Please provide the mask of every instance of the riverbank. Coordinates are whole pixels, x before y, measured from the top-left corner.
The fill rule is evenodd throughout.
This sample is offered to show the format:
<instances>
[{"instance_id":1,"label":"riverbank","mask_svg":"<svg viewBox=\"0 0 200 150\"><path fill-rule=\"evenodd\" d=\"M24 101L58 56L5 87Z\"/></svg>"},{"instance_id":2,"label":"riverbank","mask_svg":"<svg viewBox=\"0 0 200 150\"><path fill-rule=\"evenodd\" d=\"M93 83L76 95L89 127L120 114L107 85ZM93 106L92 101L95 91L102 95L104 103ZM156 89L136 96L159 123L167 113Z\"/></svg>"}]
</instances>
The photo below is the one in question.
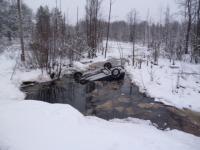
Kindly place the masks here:
<instances>
[{"instance_id":1,"label":"riverbank","mask_svg":"<svg viewBox=\"0 0 200 150\"><path fill-rule=\"evenodd\" d=\"M36 101L25 101L24 99L25 95L19 90L20 83L24 80L46 80L45 76L41 76L40 72L36 70L17 70L12 80L10 80L17 59L15 53L18 50L10 48L10 53L3 53L0 57L1 62L0 67L1 72L0 77L1 84L0 93L0 149L5 150L9 149L12 150L42 150L46 149L51 150L60 149L58 150L71 149L81 150L84 149L91 150L95 149L100 150L106 150L110 149L121 150L128 149L154 150L158 148L161 150L175 149L190 150L199 150L200 138L177 130L167 131L162 131L151 125L149 121L134 119L107 121L94 117L85 117L69 105L52 104Z\"/></svg>"}]
</instances>

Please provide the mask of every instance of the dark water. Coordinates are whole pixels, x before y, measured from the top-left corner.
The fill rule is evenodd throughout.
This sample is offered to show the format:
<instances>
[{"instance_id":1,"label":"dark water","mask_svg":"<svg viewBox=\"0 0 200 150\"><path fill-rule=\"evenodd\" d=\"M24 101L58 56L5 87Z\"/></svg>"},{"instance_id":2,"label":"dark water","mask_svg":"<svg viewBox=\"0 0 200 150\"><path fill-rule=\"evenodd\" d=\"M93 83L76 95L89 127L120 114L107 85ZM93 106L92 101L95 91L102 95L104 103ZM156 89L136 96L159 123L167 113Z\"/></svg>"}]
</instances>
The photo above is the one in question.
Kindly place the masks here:
<instances>
[{"instance_id":1,"label":"dark water","mask_svg":"<svg viewBox=\"0 0 200 150\"><path fill-rule=\"evenodd\" d=\"M22 91L26 92L26 99L29 100L39 100L51 103L58 103L69 104L77 109L81 112L86 115L94 115L101 118L109 120L115 118L121 118L119 119L130 117L138 118L146 120L150 120L156 127L163 130L168 128L181 130L195 135L200 136L200 114L187 110L180 110L171 106L167 106L161 103L155 102L153 98L149 98L144 94L139 92L138 87L130 83L130 79L126 75L124 80L111 82L105 81L91 82L85 85L77 84L79 83L74 82L73 78L69 76L62 77L62 79L44 83L35 83L31 86L26 86L21 88Z\"/></svg>"},{"instance_id":2,"label":"dark water","mask_svg":"<svg viewBox=\"0 0 200 150\"><path fill-rule=\"evenodd\" d=\"M110 83L106 82L100 82L96 83L96 90L92 92L92 99L91 97L92 103L96 106L90 110L88 114L92 113L101 118L107 119L132 117L146 120L150 120L154 125L163 130L168 128L173 129L178 129L190 133L200 136L200 114L198 113L192 112L188 110L180 110L174 107L164 105L163 103L155 102L153 98L149 98L144 94L139 92L139 88L137 86L130 84L130 80L127 76L124 81L114 82Z\"/></svg>"},{"instance_id":3,"label":"dark water","mask_svg":"<svg viewBox=\"0 0 200 150\"><path fill-rule=\"evenodd\" d=\"M90 92L95 89L95 83L93 82L91 82L86 85L82 85L75 82L72 77L68 76L69 77L66 76L61 79L43 83L35 83L31 86L26 86L22 85L21 90L26 93L26 98L24 99L31 100L40 100L45 102L54 103L70 104L72 106L77 109L84 114L85 114L86 110L86 103Z\"/></svg>"}]
</instances>

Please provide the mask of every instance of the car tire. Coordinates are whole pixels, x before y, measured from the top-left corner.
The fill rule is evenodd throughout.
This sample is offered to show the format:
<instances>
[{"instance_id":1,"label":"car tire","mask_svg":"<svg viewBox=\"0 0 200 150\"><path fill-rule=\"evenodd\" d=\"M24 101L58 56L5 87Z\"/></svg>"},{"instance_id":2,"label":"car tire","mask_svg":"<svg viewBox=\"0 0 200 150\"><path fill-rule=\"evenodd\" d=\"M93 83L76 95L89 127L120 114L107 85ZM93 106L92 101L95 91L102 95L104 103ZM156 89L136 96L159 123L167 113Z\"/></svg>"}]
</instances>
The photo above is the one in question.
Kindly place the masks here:
<instances>
[{"instance_id":1,"label":"car tire","mask_svg":"<svg viewBox=\"0 0 200 150\"><path fill-rule=\"evenodd\" d=\"M120 75L120 70L116 68L117 69L113 69L111 73L111 76L114 78L118 78Z\"/></svg>"},{"instance_id":2,"label":"car tire","mask_svg":"<svg viewBox=\"0 0 200 150\"><path fill-rule=\"evenodd\" d=\"M112 68L112 64L109 62L108 62L104 64L104 68L106 69L110 69L109 70Z\"/></svg>"},{"instance_id":3,"label":"car tire","mask_svg":"<svg viewBox=\"0 0 200 150\"><path fill-rule=\"evenodd\" d=\"M73 74L75 75L73 76L75 81L78 82L80 82L81 78L83 74L81 72L77 72Z\"/></svg>"}]
</instances>

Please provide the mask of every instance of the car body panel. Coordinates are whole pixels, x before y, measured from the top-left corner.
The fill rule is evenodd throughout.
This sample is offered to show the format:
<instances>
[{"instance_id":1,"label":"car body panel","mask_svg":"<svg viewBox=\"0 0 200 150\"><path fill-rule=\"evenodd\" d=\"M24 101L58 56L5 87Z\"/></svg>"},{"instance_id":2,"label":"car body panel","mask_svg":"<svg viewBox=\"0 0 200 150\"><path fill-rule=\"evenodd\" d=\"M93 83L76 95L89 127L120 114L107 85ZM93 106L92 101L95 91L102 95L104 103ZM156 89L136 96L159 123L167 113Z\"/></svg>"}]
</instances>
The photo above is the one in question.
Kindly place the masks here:
<instances>
[{"instance_id":1,"label":"car body panel","mask_svg":"<svg viewBox=\"0 0 200 150\"><path fill-rule=\"evenodd\" d=\"M105 68L104 69L94 70L96 71L91 71L84 73L80 80L93 81L107 81L120 80L124 78L125 74L125 69L121 66L115 66L117 67L112 67L110 70ZM113 77L112 75L112 71L115 69L119 69L120 71L120 75L117 77Z\"/></svg>"}]
</instances>

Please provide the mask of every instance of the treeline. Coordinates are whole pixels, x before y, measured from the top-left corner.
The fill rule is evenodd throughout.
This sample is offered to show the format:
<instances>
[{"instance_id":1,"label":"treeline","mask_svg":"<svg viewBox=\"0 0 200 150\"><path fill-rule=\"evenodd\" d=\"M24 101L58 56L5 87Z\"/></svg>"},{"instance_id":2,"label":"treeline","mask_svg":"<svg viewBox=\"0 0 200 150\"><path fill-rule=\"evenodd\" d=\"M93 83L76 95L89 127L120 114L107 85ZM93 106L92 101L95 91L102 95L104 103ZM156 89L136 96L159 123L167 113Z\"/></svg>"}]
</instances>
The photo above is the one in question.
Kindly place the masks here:
<instances>
[{"instance_id":1,"label":"treeline","mask_svg":"<svg viewBox=\"0 0 200 150\"><path fill-rule=\"evenodd\" d=\"M37 11L35 21L35 25L33 31L32 37L32 41L30 45L30 49L32 50L34 58L33 60L34 60L33 64L37 65L39 67L43 70L47 71L48 74L55 76L59 78L61 74L63 66L65 63L69 63L71 67L72 66L74 60L78 60L82 57L83 53L83 52L87 52L88 46L86 42L86 36L84 35L79 32L77 27L73 27L66 24L65 15L57 8L53 8L51 11L46 5L45 7L41 6ZM65 61L68 56L68 58L69 62L63 62Z\"/></svg>"},{"instance_id":2,"label":"treeline","mask_svg":"<svg viewBox=\"0 0 200 150\"><path fill-rule=\"evenodd\" d=\"M101 51L103 55L107 51L102 47L103 40L112 40L132 42L133 44L133 66L135 59L134 57L135 53L134 45L138 43L146 45L153 55L154 64L158 63L158 58L161 54L165 57L169 58L173 63L176 60L183 60L185 56L189 56L191 62L200 63L200 0L179 0L177 5L180 5L180 10L176 10L182 15L181 21L177 21L177 17L170 13L170 9L168 7L161 15L161 20L158 22L153 22L149 13L146 20L141 21L139 17L138 13L135 9L131 10L129 14L127 14L127 21L120 21L110 22L110 18L112 5L112 0L110 0L110 14L108 20L102 17L102 0L86 0L85 12L85 17L80 19L77 13L77 20L76 25L70 26L67 21L64 13L56 7L51 10L46 6L41 6L37 11L36 15L33 16L32 11L24 4L22 4L22 21L24 34L23 37L29 37L31 41L29 48L31 52L31 61L32 66L39 67L44 71L45 70L50 74L54 73L55 76L59 77L62 71L62 65L66 64L65 59L69 60L69 66L73 66L73 61L78 60L85 56L93 59L96 55L97 51ZM18 25L17 6L15 1L12 3L5 0L0 0L0 37L8 37L9 41L18 36Z\"/></svg>"},{"instance_id":3,"label":"treeline","mask_svg":"<svg viewBox=\"0 0 200 150\"><path fill-rule=\"evenodd\" d=\"M17 4L14 2L9 1L5 0L0 0L0 38L5 37L7 37L10 41L13 38L19 37L19 26L17 8ZM24 4L22 4L23 23L24 35L26 37L30 37L30 34L32 30L33 21L33 17L32 10L29 8Z\"/></svg>"},{"instance_id":4,"label":"treeline","mask_svg":"<svg viewBox=\"0 0 200 150\"><path fill-rule=\"evenodd\" d=\"M135 42L140 44L147 45L149 49L153 49L154 53L158 58L161 49L164 49L165 54L163 54L171 60L182 60L186 55L190 57L190 62L199 63L200 61L200 0L179 0L176 4L180 6L180 10L177 10L178 16L170 13L170 8L166 8L166 10L160 15L164 17L161 18L162 21L156 23L151 21L151 17L147 14L147 19L144 21L137 21L139 20L137 12L133 10L129 12L127 21L118 21L110 23L110 39L114 40L123 41ZM176 19L179 18L179 21ZM157 61L157 58L154 60Z\"/></svg>"},{"instance_id":5,"label":"treeline","mask_svg":"<svg viewBox=\"0 0 200 150\"><path fill-rule=\"evenodd\" d=\"M62 11L57 8L53 8L51 11L46 5L45 7L41 6L37 11L36 16L35 23L32 36L32 41L30 47L32 54L34 58L32 64L35 65L43 70L47 71L47 73L58 78L60 77L62 71L63 65L68 63L69 67L73 66L73 62L76 60L80 60L80 58L85 57L92 58L96 57L97 50L102 49L103 33L103 28L102 21L100 18L100 10L101 2L98 0L87 0L86 7L85 6L86 15L84 20L80 21L80 20L77 16L77 22L75 26L71 26L67 23L65 15ZM70 62L66 62L67 59Z\"/></svg>"}]
</instances>

